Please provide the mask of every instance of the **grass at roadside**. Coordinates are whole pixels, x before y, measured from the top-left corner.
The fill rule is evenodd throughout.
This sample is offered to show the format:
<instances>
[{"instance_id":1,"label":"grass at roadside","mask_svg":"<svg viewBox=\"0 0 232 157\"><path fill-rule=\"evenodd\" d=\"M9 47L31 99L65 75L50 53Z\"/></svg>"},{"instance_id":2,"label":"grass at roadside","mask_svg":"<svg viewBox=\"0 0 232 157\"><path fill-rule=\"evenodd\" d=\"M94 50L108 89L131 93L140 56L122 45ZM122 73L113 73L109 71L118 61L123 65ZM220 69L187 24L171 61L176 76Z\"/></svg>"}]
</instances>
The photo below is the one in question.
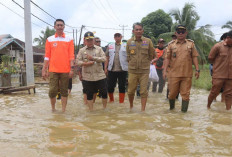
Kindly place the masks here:
<instances>
[{"instance_id":1,"label":"grass at roadside","mask_svg":"<svg viewBox=\"0 0 232 157\"><path fill-rule=\"evenodd\" d=\"M202 67L201 68L200 76L198 80L196 80L195 75L192 80L192 85L193 87L207 90L210 90L212 86L212 78L210 74L209 65L205 65ZM194 76L195 74L195 69L194 71Z\"/></svg>"}]
</instances>

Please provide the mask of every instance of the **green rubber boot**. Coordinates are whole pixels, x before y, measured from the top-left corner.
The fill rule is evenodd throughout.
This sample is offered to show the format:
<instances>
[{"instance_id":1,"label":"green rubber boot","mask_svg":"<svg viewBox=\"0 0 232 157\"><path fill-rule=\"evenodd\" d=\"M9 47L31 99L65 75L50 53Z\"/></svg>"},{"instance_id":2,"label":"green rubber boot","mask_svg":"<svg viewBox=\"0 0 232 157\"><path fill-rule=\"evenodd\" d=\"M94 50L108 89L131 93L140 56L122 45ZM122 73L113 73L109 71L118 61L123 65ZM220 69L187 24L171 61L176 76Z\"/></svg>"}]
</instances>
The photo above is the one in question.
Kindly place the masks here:
<instances>
[{"instance_id":1,"label":"green rubber boot","mask_svg":"<svg viewBox=\"0 0 232 157\"><path fill-rule=\"evenodd\" d=\"M181 111L183 112L187 112L189 103L189 101L182 100L182 104Z\"/></svg>"},{"instance_id":2,"label":"green rubber boot","mask_svg":"<svg viewBox=\"0 0 232 157\"><path fill-rule=\"evenodd\" d=\"M170 110L173 110L175 107L175 99L171 100L169 98Z\"/></svg>"}]
</instances>

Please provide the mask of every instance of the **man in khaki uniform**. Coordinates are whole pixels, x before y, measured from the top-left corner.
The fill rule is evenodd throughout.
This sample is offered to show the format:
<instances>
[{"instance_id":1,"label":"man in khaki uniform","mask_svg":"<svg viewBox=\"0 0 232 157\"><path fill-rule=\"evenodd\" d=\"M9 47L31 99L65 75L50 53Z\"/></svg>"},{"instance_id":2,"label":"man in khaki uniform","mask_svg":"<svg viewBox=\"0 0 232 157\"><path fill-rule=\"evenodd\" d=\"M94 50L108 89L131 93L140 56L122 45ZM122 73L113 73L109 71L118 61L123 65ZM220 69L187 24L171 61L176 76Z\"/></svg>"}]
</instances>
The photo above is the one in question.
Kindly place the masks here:
<instances>
[{"instance_id":1,"label":"man in khaki uniform","mask_svg":"<svg viewBox=\"0 0 232 157\"><path fill-rule=\"evenodd\" d=\"M81 48L78 54L77 61L77 65L82 67L82 78L83 88L84 88L87 95L87 104L91 112L93 109L93 94L99 89L102 93L102 100L103 108L106 108L107 102L107 93L106 84L105 80L106 76L103 70L102 63L106 61L105 53L103 51L101 47L94 45L94 34L91 32L86 32L84 36L84 38L86 45L85 47Z\"/></svg>"},{"instance_id":2,"label":"man in khaki uniform","mask_svg":"<svg viewBox=\"0 0 232 157\"><path fill-rule=\"evenodd\" d=\"M154 50L154 48L151 40L142 36L144 31L143 29L143 25L140 23L137 23L133 24L133 31L134 37L128 40L126 48L127 53L128 67L128 71L129 75L128 80L128 96L130 104L130 108L133 108L133 103L135 91L137 87L138 83L140 86L141 106L141 111L145 111L146 104L148 93L147 87L148 83L150 68L150 63L153 58Z\"/></svg>"},{"instance_id":3,"label":"man in khaki uniform","mask_svg":"<svg viewBox=\"0 0 232 157\"><path fill-rule=\"evenodd\" d=\"M213 64L213 77L212 75L213 80L212 81L213 85L208 98L208 103L207 107L210 108L212 102L217 96L221 90L222 86L223 88L223 93L225 96L226 109L229 110L231 109L232 99L232 70L231 72L232 66L232 56L231 58L232 52L232 31L231 31L227 33L225 40L219 43L215 44L213 48L211 50L208 57L209 61L209 62Z\"/></svg>"},{"instance_id":4,"label":"man in khaki uniform","mask_svg":"<svg viewBox=\"0 0 232 157\"><path fill-rule=\"evenodd\" d=\"M195 75L198 80L199 76L199 72L200 72L198 65L198 58L197 60L198 53L196 49L193 41L191 40L186 39L187 33L185 26L181 25L178 25L175 33L177 37L177 40L169 44L167 48L167 53L163 76L166 77L166 71L169 64L170 64L168 83L169 83L169 91L170 89L169 98L170 110L174 109L175 107L175 99L179 91L182 97L182 104L181 111L183 112L187 112L188 108L190 92L192 79L193 70L192 69L192 63L193 63L196 69L196 71Z\"/></svg>"}]
</instances>

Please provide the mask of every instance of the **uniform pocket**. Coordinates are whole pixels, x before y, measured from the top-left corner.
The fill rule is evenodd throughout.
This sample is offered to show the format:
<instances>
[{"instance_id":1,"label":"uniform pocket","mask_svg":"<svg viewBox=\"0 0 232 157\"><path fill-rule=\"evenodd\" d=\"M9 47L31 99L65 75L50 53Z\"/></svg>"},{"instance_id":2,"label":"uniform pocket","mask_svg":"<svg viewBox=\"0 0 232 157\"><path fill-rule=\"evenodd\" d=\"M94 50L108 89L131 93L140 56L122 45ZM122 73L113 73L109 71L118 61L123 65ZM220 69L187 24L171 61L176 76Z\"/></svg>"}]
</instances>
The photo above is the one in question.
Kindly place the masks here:
<instances>
[{"instance_id":1,"label":"uniform pocket","mask_svg":"<svg viewBox=\"0 0 232 157\"><path fill-rule=\"evenodd\" d=\"M144 70L150 69L150 61L148 61L142 60L141 65L141 69L145 69Z\"/></svg>"},{"instance_id":2,"label":"uniform pocket","mask_svg":"<svg viewBox=\"0 0 232 157\"><path fill-rule=\"evenodd\" d=\"M131 69L136 69L136 65L137 65L136 61L130 61L128 64L128 68Z\"/></svg>"}]
</instances>

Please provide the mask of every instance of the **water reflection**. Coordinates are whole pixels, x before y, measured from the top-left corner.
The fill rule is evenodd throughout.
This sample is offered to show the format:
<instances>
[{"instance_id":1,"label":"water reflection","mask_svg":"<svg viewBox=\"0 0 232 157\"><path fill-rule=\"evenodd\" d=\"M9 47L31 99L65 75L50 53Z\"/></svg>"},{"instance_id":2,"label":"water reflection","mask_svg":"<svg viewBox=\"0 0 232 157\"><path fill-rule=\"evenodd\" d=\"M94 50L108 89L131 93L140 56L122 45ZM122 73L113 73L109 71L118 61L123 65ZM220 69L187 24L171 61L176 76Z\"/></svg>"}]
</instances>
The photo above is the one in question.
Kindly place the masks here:
<instances>
[{"instance_id":1,"label":"water reflection","mask_svg":"<svg viewBox=\"0 0 232 157\"><path fill-rule=\"evenodd\" d=\"M131 112L129 109L128 99L125 100L125 104L118 104L118 98L116 93L115 103L108 105L107 110L102 109L101 99L97 99L93 112L88 112L88 108L82 103L81 84L79 83L73 85L73 90L70 96L66 113L62 115L59 111L55 113L51 113L50 103L47 95L48 87L45 85L37 87L37 93L28 95L27 92L18 94L0 95L0 152L1 156L13 157L24 156L41 156L45 157L60 156L97 156L101 157L108 156L150 156L232 156L232 111L225 111L225 104L218 102L214 103L211 110L206 110L206 105L208 92L201 90L191 90L192 93L189 110L186 114L180 112L180 100L176 102L176 109L169 112L169 106L164 94L150 93L146 110L146 112L140 113L140 99L136 97L134 108ZM61 102L57 101L57 109L61 111Z\"/></svg>"}]
</instances>

